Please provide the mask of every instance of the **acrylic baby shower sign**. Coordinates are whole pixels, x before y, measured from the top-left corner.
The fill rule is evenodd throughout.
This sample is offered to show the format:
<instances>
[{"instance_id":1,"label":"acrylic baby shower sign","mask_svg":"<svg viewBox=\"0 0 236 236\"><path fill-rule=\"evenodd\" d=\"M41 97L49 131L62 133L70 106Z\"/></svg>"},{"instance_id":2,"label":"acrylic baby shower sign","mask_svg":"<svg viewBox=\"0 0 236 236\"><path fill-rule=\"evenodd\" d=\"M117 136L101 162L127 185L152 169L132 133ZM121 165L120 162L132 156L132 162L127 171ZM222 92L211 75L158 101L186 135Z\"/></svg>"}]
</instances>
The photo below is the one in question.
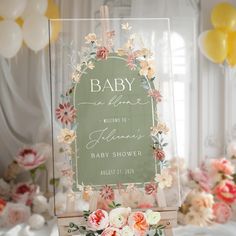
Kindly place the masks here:
<instances>
[{"instance_id":1,"label":"acrylic baby shower sign","mask_svg":"<svg viewBox=\"0 0 236 236\"><path fill-rule=\"evenodd\" d=\"M147 91L142 86L139 71L130 69L127 65L127 58L120 56L116 52L108 55L106 59L93 60L94 68L92 69L86 68L86 74L82 75L79 83L75 86L73 94L73 105L77 112L77 118L78 126L76 130L76 140L73 145L75 158L74 159L76 187L82 184L87 185L98 185L126 183L138 183L149 182L155 175L155 160L153 157L152 140L150 136L150 127L154 127L154 103L152 97L147 95ZM152 82L145 79L150 91L153 87Z\"/></svg>"},{"instance_id":2,"label":"acrylic baby shower sign","mask_svg":"<svg viewBox=\"0 0 236 236\"><path fill-rule=\"evenodd\" d=\"M94 31L87 31L81 35L80 45L72 44L69 29L70 24L81 24L85 26L98 21L75 20L63 22L67 26L59 45L52 45L52 59L55 51L56 58L50 62L55 64L56 71L51 70L51 74L59 88L54 90L54 96L58 98L55 102L53 124L56 141L54 147L54 166L60 177L60 183L68 196L69 207L67 206L67 212L78 212L82 209L76 210L74 205L77 201L71 199L81 199L94 208L98 207L105 208L112 203L116 203L133 208L151 208L160 205L156 196L165 188L170 188L174 180L168 170L168 161L170 154L168 135L170 131L161 112L167 109L162 105L166 99L163 95L161 79L162 76L168 77L168 56L167 31L168 20L154 20L159 26L154 30L150 20L110 20L110 29L102 32L92 27ZM138 25L141 21L148 33L143 35L143 28ZM63 60L62 75L59 70L62 60ZM151 34L155 43L149 44ZM133 199L131 203L126 200Z\"/></svg>"}]
</instances>

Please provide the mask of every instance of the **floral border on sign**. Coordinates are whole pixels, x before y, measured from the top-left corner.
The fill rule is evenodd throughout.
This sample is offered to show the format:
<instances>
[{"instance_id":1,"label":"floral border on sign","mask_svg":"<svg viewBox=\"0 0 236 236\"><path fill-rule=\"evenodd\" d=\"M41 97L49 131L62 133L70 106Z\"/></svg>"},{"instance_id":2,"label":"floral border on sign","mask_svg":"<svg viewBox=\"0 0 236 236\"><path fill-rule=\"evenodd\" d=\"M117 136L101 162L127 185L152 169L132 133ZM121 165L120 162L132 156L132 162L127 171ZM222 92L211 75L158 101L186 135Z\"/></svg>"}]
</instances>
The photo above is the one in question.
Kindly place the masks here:
<instances>
[{"instance_id":1,"label":"floral border on sign","mask_svg":"<svg viewBox=\"0 0 236 236\"><path fill-rule=\"evenodd\" d=\"M150 135L153 141L152 150L153 148L153 157L158 163L160 169L164 169L160 174L156 174L152 180L144 185L145 192L149 195L156 192L157 188L158 187L162 189L166 187L171 187L173 178L165 169L168 165L166 158L165 148L168 144L165 140L169 130L168 126L164 122L160 120L158 113L157 106L163 99L160 89L160 82L158 88L159 89L152 89L149 84L149 81L160 80L156 76L153 54L148 48L143 47L137 50L135 48L138 35L134 33L131 33L132 27L127 23L121 25L122 30L126 33L128 39L122 48L115 49L114 47L115 31L106 32L106 39L104 43L95 33L90 33L84 37L86 46L79 52L80 62L76 63L71 59L71 64L73 71L71 78L71 84L65 93L61 95L61 102L56 109L56 117L61 126L60 132L57 138L59 143L61 143L63 147L60 148L60 152L64 153L71 160L73 153L71 146L76 141L76 131L77 127L76 118L76 108L70 103L71 97L75 88L79 83L83 75L87 73L88 70L93 70L95 67L94 62L98 60L107 60L110 55L115 53L119 57L124 58L129 69L133 71L138 70L142 87L146 90L147 96L151 97L154 104L156 104L155 113L155 125L150 128ZM111 186L103 186L100 191L100 196L106 200L107 198L113 201L114 192ZM72 187L73 181L73 170L68 168L61 172L62 176L68 178L68 179ZM84 198L92 192L92 186L84 186L83 184L79 186ZM127 185L127 190L133 185L131 184Z\"/></svg>"}]
</instances>

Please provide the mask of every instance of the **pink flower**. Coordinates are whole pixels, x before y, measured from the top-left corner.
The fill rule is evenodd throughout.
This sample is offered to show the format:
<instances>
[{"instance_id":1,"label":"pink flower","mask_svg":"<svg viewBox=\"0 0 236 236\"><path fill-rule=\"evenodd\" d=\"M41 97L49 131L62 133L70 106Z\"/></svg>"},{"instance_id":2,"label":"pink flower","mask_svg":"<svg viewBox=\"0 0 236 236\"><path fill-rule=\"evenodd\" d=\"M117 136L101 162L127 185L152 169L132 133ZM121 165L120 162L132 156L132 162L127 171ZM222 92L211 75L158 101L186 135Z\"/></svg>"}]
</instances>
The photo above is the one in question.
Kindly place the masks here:
<instances>
[{"instance_id":1,"label":"pink flower","mask_svg":"<svg viewBox=\"0 0 236 236\"><path fill-rule=\"evenodd\" d=\"M232 181L228 180L225 180L218 184L214 190L214 194L215 193L217 198L228 204L233 204L236 200L236 186Z\"/></svg>"},{"instance_id":2,"label":"pink flower","mask_svg":"<svg viewBox=\"0 0 236 236\"><path fill-rule=\"evenodd\" d=\"M119 233L119 229L111 227L109 227L103 231L101 235L102 236L122 236L120 232Z\"/></svg>"},{"instance_id":3,"label":"pink flower","mask_svg":"<svg viewBox=\"0 0 236 236\"><path fill-rule=\"evenodd\" d=\"M106 211L99 209L95 211L89 215L88 220L88 224L92 229L96 231L99 230L106 229L104 228L108 227L109 223L109 219L108 214Z\"/></svg>"},{"instance_id":4,"label":"pink flower","mask_svg":"<svg viewBox=\"0 0 236 236\"><path fill-rule=\"evenodd\" d=\"M76 117L76 108L75 110L74 106L70 105L69 101L68 103L59 104L59 106L56 110L56 116L59 121L63 124L69 124L73 123L73 122Z\"/></svg>"},{"instance_id":5,"label":"pink flower","mask_svg":"<svg viewBox=\"0 0 236 236\"><path fill-rule=\"evenodd\" d=\"M201 189L207 192L211 192L210 185L210 180L208 175L207 172L204 171L199 169L197 169L194 171L190 170L189 172L189 176L190 180L192 180L196 182L196 184L198 184Z\"/></svg>"},{"instance_id":6,"label":"pink flower","mask_svg":"<svg viewBox=\"0 0 236 236\"><path fill-rule=\"evenodd\" d=\"M23 223L27 221L30 216L30 209L29 207L19 203L12 203L8 202L4 210L2 217L3 217L3 221L4 227L11 227L17 224Z\"/></svg>"},{"instance_id":7,"label":"pink flower","mask_svg":"<svg viewBox=\"0 0 236 236\"><path fill-rule=\"evenodd\" d=\"M22 203L30 206L31 204L32 206L32 202L37 190L37 186L32 184L24 183L19 183L13 187L12 192L12 199L16 202Z\"/></svg>"},{"instance_id":8,"label":"pink flower","mask_svg":"<svg viewBox=\"0 0 236 236\"><path fill-rule=\"evenodd\" d=\"M155 149L154 152L154 156L156 160L163 161L165 158L165 152L163 150L159 149Z\"/></svg>"},{"instance_id":9,"label":"pink flower","mask_svg":"<svg viewBox=\"0 0 236 236\"><path fill-rule=\"evenodd\" d=\"M234 167L233 166L230 162L231 161L229 161L224 158L220 159L216 159L212 161L212 167L215 171L220 172L227 175L232 175L234 171Z\"/></svg>"},{"instance_id":10,"label":"pink flower","mask_svg":"<svg viewBox=\"0 0 236 236\"><path fill-rule=\"evenodd\" d=\"M154 99L155 99L156 102L161 102L162 100L162 96L160 92L160 91L153 89L154 90L149 90L148 93L148 95Z\"/></svg>"},{"instance_id":11,"label":"pink flower","mask_svg":"<svg viewBox=\"0 0 236 236\"><path fill-rule=\"evenodd\" d=\"M149 229L149 225L146 217L144 213L142 212L134 212L129 216L128 223L132 230L134 231L135 235L136 236L142 236L146 235L146 234Z\"/></svg>"},{"instance_id":12,"label":"pink flower","mask_svg":"<svg viewBox=\"0 0 236 236\"><path fill-rule=\"evenodd\" d=\"M26 148L21 150L15 159L19 166L27 170L31 170L36 168L46 162L47 157L43 155L41 155L35 150L31 148Z\"/></svg>"},{"instance_id":13,"label":"pink flower","mask_svg":"<svg viewBox=\"0 0 236 236\"><path fill-rule=\"evenodd\" d=\"M106 60L108 56L109 52L109 50L105 47L99 47L97 51L96 55L98 59Z\"/></svg>"},{"instance_id":14,"label":"pink flower","mask_svg":"<svg viewBox=\"0 0 236 236\"><path fill-rule=\"evenodd\" d=\"M157 193L157 185L154 183L149 183L145 185L145 192L147 195L151 195Z\"/></svg>"},{"instance_id":15,"label":"pink flower","mask_svg":"<svg viewBox=\"0 0 236 236\"><path fill-rule=\"evenodd\" d=\"M5 200L0 198L0 216L1 214L4 209L6 205L6 201Z\"/></svg>"},{"instance_id":16,"label":"pink flower","mask_svg":"<svg viewBox=\"0 0 236 236\"><path fill-rule=\"evenodd\" d=\"M112 188L113 187L111 187L107 185L105 185L105 187L104 185L100 191L100 196L105 200L114 200L114 192Z\"/></svg>"},{"instance_id":17,"label":"pink flower","mask_svg":"<svg viewBox=\"0 0 236 236\"><path fill-rule=\"evenodd\" d=\"M215 218L215 219L217 223L226 223L232 216L232 211L230 207L230 206L223 202L218 202L213 205L213 211Z\"/></svg>"},{"instance_id":18,"label":"pink flower","mask_svg":"<svg viewBox=\"0 0 236 236\"><path fill-rule=\"evenodd\" d=\"M135 63L135 55L133 54L129 54L127 58L127 66L131 69L129 70L133 70L132 71L136 69L137 65Z\"/></svg>"}]
</instances>

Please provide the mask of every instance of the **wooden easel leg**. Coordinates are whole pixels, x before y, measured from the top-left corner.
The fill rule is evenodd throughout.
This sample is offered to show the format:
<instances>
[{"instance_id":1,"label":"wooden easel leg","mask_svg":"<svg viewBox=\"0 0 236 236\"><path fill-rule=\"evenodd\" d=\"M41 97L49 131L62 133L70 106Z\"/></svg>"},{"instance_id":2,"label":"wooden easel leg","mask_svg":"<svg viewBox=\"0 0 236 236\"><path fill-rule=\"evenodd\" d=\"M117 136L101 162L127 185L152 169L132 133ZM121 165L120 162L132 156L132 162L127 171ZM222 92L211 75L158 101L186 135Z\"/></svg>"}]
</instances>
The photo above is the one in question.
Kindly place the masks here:
<instances>
[{"instance_id":1,"label":"wooden easel leg","mask_svg":"<svg viewBox=\"0 0 236 236\"><path fill-rule=\"evenodd\" d=\"M169 229L164 229L164 235L167 236L173 236L173 232L172 228L167 228Z\"/></svg>"}]
</instances>

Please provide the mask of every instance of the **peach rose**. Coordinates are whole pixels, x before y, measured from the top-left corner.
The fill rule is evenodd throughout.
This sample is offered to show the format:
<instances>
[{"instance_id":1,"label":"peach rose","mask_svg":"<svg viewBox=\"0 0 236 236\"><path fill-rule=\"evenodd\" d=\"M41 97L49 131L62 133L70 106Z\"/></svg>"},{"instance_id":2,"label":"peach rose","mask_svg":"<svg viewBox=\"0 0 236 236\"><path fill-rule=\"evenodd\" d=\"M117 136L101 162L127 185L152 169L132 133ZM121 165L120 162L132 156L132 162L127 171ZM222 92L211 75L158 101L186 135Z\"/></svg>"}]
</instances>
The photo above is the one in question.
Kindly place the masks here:
<instances>
[{"instance_id":1,"label":"peach rose","mask_svg":"<svg viewBox=\"0 0 236 236\"><path fill-rule=\"evenodd\" d=\"M101 235L102 236L122 236L119 230L119 229L111 227L109 227L103 231Z\"/></svg>"},{"instance_id":2,"label":"peach rose","mask_svg":"<svg viewBox=\"0 0 236 236\"><path fill-rule=\"evenodd\" d=\"M217 198L228 204L233 204L236 200L236 186L233 182L229 180L224 180L226 181L223 181L219 184L218 184L214 190L214 194L215 193Z\"/></svg>"},{"instance_id":3,"label":"peach rose","mask_svg":"<svg viewBox=\"0 0 236 236\"><path fill-rule=\"evenodd\" d=\"M224 174L228 175L232 175L234 171L234 167L233 166L230 162L231 161L229 161L224 158L220 159L217 159L213 160L211 164L212 164L212 167L215 171L224 173Z\"/></svg>"},{"instance_id":4,"label":"peach rose","mask_svg":"<svg viewBox=\"0 0 236 236\"><path fill-rule=\"evenodd\" d=\"M88 224L92 229L96 231L98 230L102 230L109 226L109 220L108 213L106 211L99 209L89 215L88 220Z\"/></svg>"},{"instance_id":5,"label":"peach rose","mask_svg":"<svg viewBox=\"0 0 236 236\"><path fill-rule=\"evenodd\" d=\"M213 207L213 211L215 218L216 222L221 223L226 223L232 216L232 211L230 207L230 206L223 202L217 202L219 203L215 203Z\"/></svg>"},{"instance_id":6,"label":"peach rose","mask_svg":"<svg viewBox=\"0 0 236 236\"><path fill-rule=\"evenodd\" d=\"M109 52L109 50L105 47L99 47L97 51L96 55L98 59L106 60L108 56Z\"/></svg>"},{"instance_id":7,"label":"peach rose","mask_svg":"<svg viewBox=\"0 0 236 236\"><path fill-rule=\"evenodd\" d=\"M44 163L47 159L47 157L43 155L41 155L35 150L31 148L26 148L21 150L15 159L19 166L27 170L31 170L36 168Z\"/></svg>"},{"instance_id":8,"label":"peach rose","mask_svg":"<svg viewBox=\"0 0 236 236\"><path fill-rule=\"evenodd\" d=\"M142 212L134 212L129 216L128 223L132 230L134 231L135 235L136 236L142 236L146 235L146 234L149 229L149 225L146 217L144 213Z\"/></svg>"}]
</instances>

